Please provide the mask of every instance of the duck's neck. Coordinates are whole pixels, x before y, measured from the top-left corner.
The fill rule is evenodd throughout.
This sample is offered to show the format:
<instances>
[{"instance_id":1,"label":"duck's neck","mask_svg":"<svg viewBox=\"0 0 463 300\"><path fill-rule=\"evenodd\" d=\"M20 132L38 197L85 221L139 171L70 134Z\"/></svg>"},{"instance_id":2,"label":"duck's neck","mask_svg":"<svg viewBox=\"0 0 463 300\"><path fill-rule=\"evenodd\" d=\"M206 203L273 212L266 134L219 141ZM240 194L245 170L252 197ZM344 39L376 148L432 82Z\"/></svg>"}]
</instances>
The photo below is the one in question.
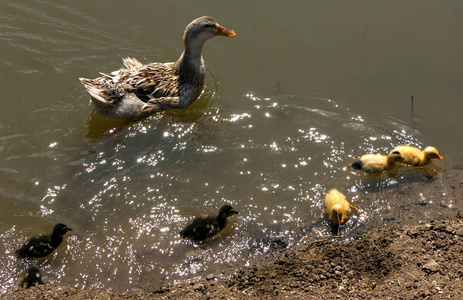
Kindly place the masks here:
<instances>
[{"instance_id":1,"label":"duck's neck","mask_svg":"<svg viewBox=\"0 0 463 300\"><path fill-rule=\"evenodd\" d=\"M63 237L58 234L54 233L53 233L51 237L51 245L53 248L57 248L61 243L63 239Z\"/></svg>"},{"instance_id":2,"label":"duck's neck","mask_svg":"<svg viewBox=\"0 0 463 300\"><path fill-rule=\"evenodd\" d=\"M429 156L425 153L423 153L422 159L420 163L422 164L420 165L426 165L431 163L432 159L428 157Z\"/></svg>"},{"instance_id":3,"label":"duck's neck","mask_svg":"<svg viewBox=\"0 0 463 300\"><path fill-rule=\"evenodd\" d=\"M184 56L190 60L198 60L202 59L201 54L203 46L206 40L202 39L190 39L184 42Z\"/></svg>"},{"instance_id":4,"label":"duck's neck","mask_svg":"<svg viewBox=\"0 0 463 300\"><path fill-rule=\"evenodd\" d=\"M182 54L175 64L174 67L178 76L178 87L179 93L178 108L186 108L198 98L203 88L205 75L205 66L201 54L202 43L199 48L190 47L192 45L187 46Z\"/></svg>"},{"instance_id":5,"label":"duck's neck","mask_svg":"<svg viewBox=\"0 0 463 300\"><path fill-rule=\"evenodd\" d=\"M180 80L188 78L192 78L196 76L203 76L204 62L200 52L198 57L189 53L185 50L177 61L176 65L178 69Z\"/></svg>"},{"instance_id":6,"label":"duck's neck","mask_svg":"<svg viewBox=\"0 0 463 300\"><path fill-rule=\"evenodd\" d=\"M217 221L219 225L219 229L220 227L221 229L225 227L227 223L227 218L221 214L220 213L217 217Z\"/></svg>"},{"instance_id":7,"label":"duck's neck","mask_svg":"<svg viewBox=\"0 0 463 300\"><path fill-rule=\"evenodd\" d=\"M184 41L184 50L177 62L178 67L185 66L185 65L189 66L197 71L200 71L200 69L203 64L202 54L201 56L203 46L206 40L204 39L198 39L186 38Z\"/></svg>"},{"instance_id":8,"label":"duck's neck","mask_svg":"<svg viewBox=\"0 0 463 300\"><path fill-rule=\"evenodd\" d=\"M394 168L396 164L396 161L392 159L389 157L387 157L386 162L387 160L386 170L389 170Z\"/></svg>"}]
</instances>

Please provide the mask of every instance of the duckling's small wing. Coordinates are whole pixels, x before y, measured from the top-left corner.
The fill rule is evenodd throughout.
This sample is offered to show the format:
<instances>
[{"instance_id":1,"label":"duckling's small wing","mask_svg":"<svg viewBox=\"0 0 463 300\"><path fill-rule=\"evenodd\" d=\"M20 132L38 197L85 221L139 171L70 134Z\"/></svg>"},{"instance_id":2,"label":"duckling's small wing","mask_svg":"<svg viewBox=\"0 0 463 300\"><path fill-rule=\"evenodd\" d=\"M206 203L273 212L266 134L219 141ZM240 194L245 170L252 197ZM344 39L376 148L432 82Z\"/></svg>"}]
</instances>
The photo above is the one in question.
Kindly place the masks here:
<instances>
[{"instance_id":1,"label":"duckling's small wing","mask_svg":"<svg viewBox=\"0 0 463 300\"><path fill-rule=\"evenodd\" d=\"M180 232L180 236L187 239L189 238L193 238L196 232L196 221L198 220L194 220L192 223L187 226Z\"/></svg>"},{"instance_id":2,"label":"duckling's small wing","mask_svg":"<svg viewBox=\"0 0 463 300\"><path fill-rule=\"evenodd\" d=\"M51 242L49 238L45 236L37 237L30 239L26 244L16 251L18 258L23 258L42 257L47 255L53 252L54 248L51 246L50 242Z\"/></svg>"}]
</instances>

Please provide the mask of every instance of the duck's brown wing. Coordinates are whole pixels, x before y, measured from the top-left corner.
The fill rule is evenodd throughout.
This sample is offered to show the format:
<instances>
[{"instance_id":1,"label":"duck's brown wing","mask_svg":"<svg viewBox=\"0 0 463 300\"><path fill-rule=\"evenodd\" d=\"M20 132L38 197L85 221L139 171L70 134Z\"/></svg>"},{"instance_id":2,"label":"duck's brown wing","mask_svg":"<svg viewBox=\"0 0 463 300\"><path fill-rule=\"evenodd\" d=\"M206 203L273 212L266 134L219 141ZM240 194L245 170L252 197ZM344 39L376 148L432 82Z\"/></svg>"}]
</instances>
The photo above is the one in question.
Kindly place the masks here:
<instances>
[{"instance_id":1,"label":"duck's brown wing","mask_svg":"<svg viewBox=\"0 0 463 300\"><path fill-rule=\"evenodd\" d=\"M178 97L179 93L178 86L178 75L175 69L171 68L171 64L151 63L153 64L144 65L132 71L129 69L121 75L118 86L129 92L133 93L142 100L146 102L153 98L170 97Z\"/></svg>"}]
</instances>

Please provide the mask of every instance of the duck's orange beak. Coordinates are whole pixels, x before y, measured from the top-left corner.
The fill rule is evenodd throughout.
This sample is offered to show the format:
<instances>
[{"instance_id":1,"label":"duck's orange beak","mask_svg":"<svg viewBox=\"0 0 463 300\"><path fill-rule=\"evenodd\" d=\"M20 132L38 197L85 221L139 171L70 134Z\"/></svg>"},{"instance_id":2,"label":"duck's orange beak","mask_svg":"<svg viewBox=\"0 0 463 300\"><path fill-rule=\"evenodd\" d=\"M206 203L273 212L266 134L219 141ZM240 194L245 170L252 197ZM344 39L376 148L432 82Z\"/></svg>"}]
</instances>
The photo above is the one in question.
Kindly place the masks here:
<instances>
[{"instance_id":1,"label":"duck's orange beak","mask_svg":"<svg viewBox=\"0 0 463 300\"><path fill-rule=\"evenodd\" d=\"M443 157L439 155L438 156L437 158L440 160L443 160Z\"/></svg>"},{"instance_id":2,"label":"duck's orange beak","mask_svg":"<svg viewBox=\"0 0 463 300\"><path fill-rule=\"evenodd\" d=\"M232 37L236 35L236 32L233 30L229 30L222 26L218 24L216 24L216 26L218 30L216 33L216 35L226 36L228 37Z\"/></svg>"}]
</instances>

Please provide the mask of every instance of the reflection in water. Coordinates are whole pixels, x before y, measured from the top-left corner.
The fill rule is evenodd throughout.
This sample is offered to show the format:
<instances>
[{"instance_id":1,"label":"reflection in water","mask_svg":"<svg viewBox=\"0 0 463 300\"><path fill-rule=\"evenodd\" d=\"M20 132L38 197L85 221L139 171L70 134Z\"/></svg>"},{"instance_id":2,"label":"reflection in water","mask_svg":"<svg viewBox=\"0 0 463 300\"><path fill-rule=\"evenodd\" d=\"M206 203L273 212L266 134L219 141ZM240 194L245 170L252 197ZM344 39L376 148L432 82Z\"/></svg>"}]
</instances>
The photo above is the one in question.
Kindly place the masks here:
<instances>
[{"instance_id":1,"label":"reflection in water","mask_svg":"<svg viewBox=\"0 0 463 300\"><path fill-rule=\"evenodd\" d=\"M204 115L204 111L213 100L218 91L213 93L206 89L205 88L200 96L191 106L187 108L187 112L167 111L169 112L160 112L155 115L150 117L148 121L144 120L134 123L127 120L112 119L104 117L99 114L92 108L90 115L86 118L85 123L84 138L86 142L93 143L102 139L116 136L120 133L122 134L123 130L133 124L148 124L153 123L154 120L158 120L165 115L171 116L173 122L186 122L190 123L197 122ZM144 126L139 126L140 129L146 133L147 128Z\"/></svg>"}]
</instances>

